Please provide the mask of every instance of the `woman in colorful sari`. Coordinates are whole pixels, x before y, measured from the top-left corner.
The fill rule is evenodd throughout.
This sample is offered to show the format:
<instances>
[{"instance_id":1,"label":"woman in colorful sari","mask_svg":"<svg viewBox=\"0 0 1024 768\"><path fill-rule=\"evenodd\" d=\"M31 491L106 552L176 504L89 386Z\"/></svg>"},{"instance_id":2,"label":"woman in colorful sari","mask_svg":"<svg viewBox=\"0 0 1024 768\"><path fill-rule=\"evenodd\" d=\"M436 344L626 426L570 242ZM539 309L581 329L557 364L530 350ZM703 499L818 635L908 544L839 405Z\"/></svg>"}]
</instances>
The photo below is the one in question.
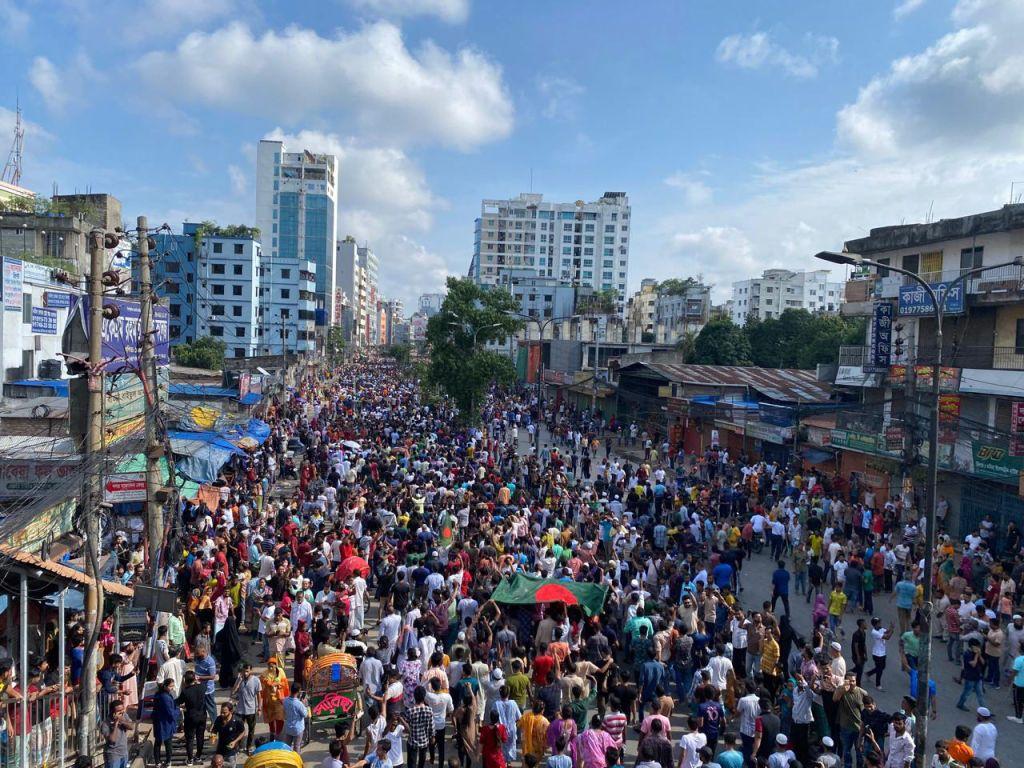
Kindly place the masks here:
<instances>
[{"instance_id":1,"label":"woman in colorful sari","mask_svg":"<svg viewBox=\"0 0 1024 768\"><path fill-rule=\"evenodd\" d=\"M272 656L268 662L268 669L261 677L261 693L264 719L272 735L276 738L280 735L284 724L284 715L283 700L290 695L290 688L287 677L280 665L277 656Z\"/></svg>"}]
</instances>

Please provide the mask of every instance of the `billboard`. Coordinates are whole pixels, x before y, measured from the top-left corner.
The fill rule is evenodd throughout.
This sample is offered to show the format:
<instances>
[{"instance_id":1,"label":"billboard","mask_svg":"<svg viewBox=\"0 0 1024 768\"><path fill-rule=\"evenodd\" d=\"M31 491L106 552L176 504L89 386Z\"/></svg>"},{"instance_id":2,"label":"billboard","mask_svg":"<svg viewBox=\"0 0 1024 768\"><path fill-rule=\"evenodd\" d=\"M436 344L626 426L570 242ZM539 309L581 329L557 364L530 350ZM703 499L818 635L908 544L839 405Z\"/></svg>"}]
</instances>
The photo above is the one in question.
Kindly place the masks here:
<instances>
[{"instance_id":1,"label":"billboard","mask_svg":"<svg viewBox=\"0 0 1024 768\"><path fill-rule=\"evenodd\" d=\"M120 297L104 297L104 306L117 307L118 317L103 321L101 330L102 340L102 356L106 363L104 370L107 374L138 370L141 364L141 304L136 300ZM169 311L166 305L154 305L155 357L157 366L166 366L170 364ZM68 319L68 326L76 325L84 332L86 343L90 332L89 296L73 297ZM67 351L85 351L64 349Z\"/></svg>"}]
</instances>

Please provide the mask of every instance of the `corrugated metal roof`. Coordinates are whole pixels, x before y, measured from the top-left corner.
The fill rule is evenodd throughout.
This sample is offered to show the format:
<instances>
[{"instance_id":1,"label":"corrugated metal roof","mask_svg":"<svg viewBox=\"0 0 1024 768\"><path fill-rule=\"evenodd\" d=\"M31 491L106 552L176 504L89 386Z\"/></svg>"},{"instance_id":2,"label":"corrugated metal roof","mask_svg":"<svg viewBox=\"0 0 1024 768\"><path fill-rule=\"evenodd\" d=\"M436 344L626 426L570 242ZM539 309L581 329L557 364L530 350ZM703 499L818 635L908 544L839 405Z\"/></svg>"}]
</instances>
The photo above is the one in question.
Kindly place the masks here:
<instances>
[{"instance_id":1,"label":"corrugated metal roof","mask_svg":"<svg viewBox=\"0 0 1024 768\"><path fill-rule=\"evenodd\" d=\"M781 402L801 402L805 403L828 402L831 396L831 388L819 381L814 371L795 369L773 369L756 367L658 363L639 361L620 369L620 374L640 366L646 368L673 382L706 386L739 387L750 387L766 397Z\"/></svg>"},{"instance_id":2,"label":"corrugated metal roof","mask_svg":"<svg viewBox=\"0 0 1024 768\"><path fill-rule=\"evenodd\" d=\"M42 559L25 551L14 548L8 545L0 545L0 555L10 558L18 562L50 573L57 577L83 585L87 586L93 583L93 579L84 573L64 564ZM134 593L133 589L116 582L102 580L103 587L106 592L123 597L132 597Z\"/></svg>"}]
</instances>

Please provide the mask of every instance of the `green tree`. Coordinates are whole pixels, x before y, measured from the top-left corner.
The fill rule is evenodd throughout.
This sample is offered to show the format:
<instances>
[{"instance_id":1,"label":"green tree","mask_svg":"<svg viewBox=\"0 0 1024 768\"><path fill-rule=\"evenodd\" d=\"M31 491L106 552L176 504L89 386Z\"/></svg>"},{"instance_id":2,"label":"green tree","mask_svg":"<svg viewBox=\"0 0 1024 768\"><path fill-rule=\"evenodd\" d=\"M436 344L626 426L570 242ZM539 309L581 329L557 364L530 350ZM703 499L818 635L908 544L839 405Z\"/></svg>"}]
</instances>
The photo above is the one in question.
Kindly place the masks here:
<instances>
[{"instance_id":1,"label":"green tree","mask_svg":"<svg viewBox=\"0 0 1024 768\"><path fill-rule=\"evenodd\" d=\"M813 314L803 309L787 309L778 318L758 319L749 319L743 328L750 345L753 364L762 367L812 369L819 363L834 363L838 358L839 347L844 344L858 344L863 337L864 323L845 319L837 315Z\"/></svg>"},{"instance_id":2,"label":"green tree","mask_svg":"<svg viewBox=\"0 0 1024 768\"><path fill-rule=\"evenodd\" d=\"M681 353L683 363L687 363L692 362L695 354L696 341L698 334L693 331L686 331L677 341L675 345L675 350Z\"/></svg>"},{"instance_id":3,"label":"green tree","mask_svg":"<svg viewBox=\"0 0 1024 768\"><path fill-rule=\"evenodd\" d=\"M617 291L613 289L604 289L580 298L577 304L577 313L582 314L611 314L617 311L618 295Z\"/></svg>"},{"instance_id":4,"label":"green tree","mask_svg":"<svg viewBox=\"0 0 1024 768\"><path fill-rule=\"evenodd\" d=\"M396 360L396 362L403 366L408 366L411 358L411 347L407 344L396 344L387 348L386 354Z\"/></svg>"},{"instance_id":5,"label":"green tree","mask_svg":"<svg viewBox=\"0 0 1024 768\"><path fill-rule=\"evenodd\" d=\"M345 348L346 342L343 329L339 326L331 326L328 330L326 338L326 351L329 357L335 357Z\"/></svg>"},{"instance_id":6,"label":"green tree","mask_svg":"<svg viewBox=\"0 0 1024 768\"><path fill-rule=\"evenodd\" d=\"M688 277L684 279L676 278L670 278L660 282L657 289L658 294L667 296L670 295L685 295L688 290L698 285L700 278Z\"/></svg>"},{"instance_id":7,"label":"green tree","mask_svg":"<svg viewBox=\"0 0 1024 768\"><path fill-rule=\"evenodd\" d=\"M200 368L211 370L220 370L224 361L226 346L224 341L210 337L201 337L190 343L180 344L173 348L175 361L182 366Z\"/></svg>"},{"instance_id":8,"label":"green tree","mask_svg":"<svg viewBox=\"0 0 1024 768\"><path fill-rule=\"evenodd\" d=\"M705 325L694 341L693 362L698 364L751 366L751 351L749 342L744 332L728 318L713 320Z\"/></svg>"},{"instance_id":9,"label":"green tree","mask_svg":"<svg viewBox=\"0 0 1024 768\"><path fill-rule=\"evenodd\" d=\"M510 313L518 311L519 305L512 295L503 291L483 289L468 278L449 278L447 284L448 291L440 311L429 320L426 333L430 362L427 372L427 382L438 387L452 397L466 418L475 419L474 409L483 401L483 395L490 382L512 383L515 377L514 365L506 356L487 351L481 346L489 340L505 338L515 333L522 322Z\"/></svg>"}]
</instances>

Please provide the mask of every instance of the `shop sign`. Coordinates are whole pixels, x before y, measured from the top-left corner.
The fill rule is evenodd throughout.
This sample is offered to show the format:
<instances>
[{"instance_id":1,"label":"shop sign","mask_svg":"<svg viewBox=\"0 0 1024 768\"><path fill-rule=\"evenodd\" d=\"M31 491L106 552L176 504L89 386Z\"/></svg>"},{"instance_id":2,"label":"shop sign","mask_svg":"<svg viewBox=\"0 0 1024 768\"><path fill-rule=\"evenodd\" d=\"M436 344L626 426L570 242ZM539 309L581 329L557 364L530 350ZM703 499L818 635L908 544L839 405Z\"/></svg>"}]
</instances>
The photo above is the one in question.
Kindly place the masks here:
<instances>
[{"instance_id":1,"label":"shop sign","mask_svg":"<svg viewBox=\"0 0 1024 768\"><path fill-rule=\"evenodd\" d=\"M888 369L890 361L892 330L893 306L889 301L876 301L874 305L874 311L872 323L872 339L869 351L869 358L864 368L866 372L883 371Z\"/></svg>"},{"instance_id":2,"label":"shop sign","mask_svg":"<svg viewBox=\"0 0 1024 768\"><path fill-rule=\"evenodd\" d=\"M50 309L34 306L31 309L31 334L56 335L57 331L57 313L55 309Z\"/></svg>"},{"instance_id":3,"label":"shop sign","mask_svg":"<svg viewBox=\"0 0 1024 768\"><path fill-rule=\"evenodd\" d=\"M939 386L940 392L957 392L959 388L960 369L955 367L940 367L939 374ZM919 391L931 391L933 366L923 365L914 366L914 373Z\"/></svg>"},{"instance_id":4,"label":"shop sign","mask_svg":"<svg viewBox=\"0 0 1024 768\"><path fill-rule=\"evenodd\" d=\"M924 287L918 284L899 286L899 305L898 314L902 316L935 316L935 310L931 297ZM964 288L962 282L952 286L947 282L930 284L943 310L944 315L964 313Z\"/></svg>"},{"instance_id":5,"label":"shop sign","mask_svg":"<svg viewBox=\"0 0 1024 768\"><path fill-rule=\"evenodd\" d=\"M807 442L810 444L823 447L831 446L832 434L832 430L827 428L807 426Z\"/></svg>"},{"instance_id":6,"label":"shop sign","mask_svg":"<svg viewBox=\"0 0 1024 768\"><path fill-rule=\"evenodd\" d=\"M885 447L887 451L895 452L903 450L904 436L904 430L902 425L890 425L885 428Z\"/></svg>"},{"instance_id":7,"label":"shop sign","mask_svg":"<svg viewBox=\"0 0 1024 768\"><path fill-rule=\"evenodd\" d=\"M786 444L792 440L792 429L787 427L782 427L757 421L751 421L746 423L745 428L745 434L749 437L777 444Z\"/></svg>"},{"instance_id":8,"label":"shop sign","mask_svg":"<svg viewBox=\"0 0 1024 768\"><path fill-rule=\"evenodd\" d=\"M1008 448L981 441L972 441L973 474L984 477L1002 480L1016 480L1024 466L1024 461L1019 457L1011 456Z\"/></svg>"},{"instance_id":9,"label":"shop sign","mask_svg":"<svg viewBox=\"0 0 1024 768\"><path fill-rule=\"evenodd\" d=\"M907 365L891 365L889 371L889 377L891 385L896 386L904 386L906 381L907 369Z\"/></svg>"},{"instance_id":10,"label":"shop sign","mask_svg":"<svg viewBox=\"0 0 1024 768\"><path fill-rule=\"evenodd\" d=\"M878 438L874 435L847 430L833 429L831 435L831 445L834 447L846 448L863 452L871 453L878 450Z\"/></svg>"},{"instance_id":11,"label":"shop sign","mask_svg":"<svg viewBox=\"0 0 1024 768\"><path fill-rule=\"evenodd\" d=\"M44 461L11 459L0 462L0 500L14 498L22 498L29 492L40 496L64 483L66 479L78 471L79 461L77 457L70 457L57 461Z\"/></svg>"},{"instance_id":12,"label":"shop sign","mask_svg":"<svg viewBox=\"0 0 1024 768\"><path fill-rule=\"evenodd\" d=\"M71 304L71 294L65 292L53 291L45 291L43 295L44 305L48 308L69 308Z\"/></svg>"},{"instance_id":13,"label":"shop sign","mask_svg":"<svg viewBox=\"0 0 1024 768\"><path fill-rule=\"evenodd\" d=\"M1011 433L1017 435L1024 434L1024 401L1014 401L1011 406Z\"/></svg>"},{"instance_id":14,"label":"shop sign","mask_svg":"<svg viewBox=\"0 0 1024 768\"><path fill-rule=\"evenodd\" d=\"M108 475L104 485L104 500L109 503L137 502L146 500L146 475L143 471L135 473L124 473Z\"/></svg>"}]
</instances>

